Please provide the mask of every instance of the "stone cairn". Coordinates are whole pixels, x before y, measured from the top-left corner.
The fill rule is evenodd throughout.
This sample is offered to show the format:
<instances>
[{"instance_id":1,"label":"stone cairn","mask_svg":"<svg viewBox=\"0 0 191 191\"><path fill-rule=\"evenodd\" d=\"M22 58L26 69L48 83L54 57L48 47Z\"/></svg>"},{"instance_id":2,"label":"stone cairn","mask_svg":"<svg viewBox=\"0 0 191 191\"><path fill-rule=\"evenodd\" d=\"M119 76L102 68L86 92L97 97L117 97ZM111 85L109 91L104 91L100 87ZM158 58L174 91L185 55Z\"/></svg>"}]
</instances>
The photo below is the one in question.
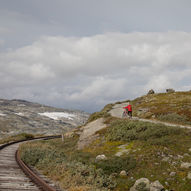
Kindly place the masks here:
<instances>
[{"instance_id":1,"label":"stone cairn","mask_svg":"<svg viewBox=\"0 0 191 191\"><path fill-rule=\"evenodd\" d=\"M151 94L155 94L155 91L152 89L148 91L148 95Z\"/></svg>"}]
</instances>

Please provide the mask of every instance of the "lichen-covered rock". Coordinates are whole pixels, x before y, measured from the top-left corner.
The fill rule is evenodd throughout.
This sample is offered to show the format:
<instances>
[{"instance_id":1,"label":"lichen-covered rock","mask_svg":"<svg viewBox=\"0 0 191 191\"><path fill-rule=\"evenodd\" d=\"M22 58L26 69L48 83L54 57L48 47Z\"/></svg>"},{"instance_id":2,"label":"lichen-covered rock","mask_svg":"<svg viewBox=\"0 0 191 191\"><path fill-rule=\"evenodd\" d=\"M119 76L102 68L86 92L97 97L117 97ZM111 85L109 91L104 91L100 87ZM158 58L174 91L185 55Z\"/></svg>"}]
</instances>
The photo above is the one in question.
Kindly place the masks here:
<instances>
[{"instance_id":1,"label":"lichen-covered rock","mask_svg":"<svg viewBox=\"0 0 191 191\"><path fill-rule=\"evenodd\" d=\"M124 170L123 169L120 173L120 176L124 177L127 176L127 172Z\"/></svg>"},{"instance_id":2,"label":"lichen-covered rock","mask_svg":"<svg viewBox=\"0 0 191 191\"><path fill-rule=\"evenodd\" d=\"M185 169L191 168L191 163L186 162L182 162L184 163L181 163L181 168L187 168Z\"/></svg>"},{"instance_id":3,"label":"lichen-covered rock","mask_svg":"<svg viewBox=\"0 0 191 191\"><path fill-rule=\"evenodd\" d=\"M130 188L130 191L150 191L150 181L146 178L142 178L137 180L136 181L133 187Z\"/></svg>"},{"instance_id":4,"label":"lichen-covered rock","mask_svg":"<svg viewBox=\"0 0 191 191\"><path fill-rule=\"evenodd\" d=\"M157 181L151 183L150 186L150 191L164 191L164 188L162 184L157 180Z\"/></svg>"},{"instance_id":5,"label":"lichen-covered rock","mask_svg":"<svg viewBox=\"0 0 191 191\"><path fill-rule=\"evenodd\" d=\"M102 155L98 155L96 158L96 160L106 160L107 158L103 153Z\"/></svg>"},{"instance_id":6,"label":"lichen-covered rock","mask_svg":"<svg viewBox=\"0 0 191 191\"><path fill-rule=\"evenodd\" d=\"M187 176L188 179L191 179L191 172L189 172Z\"/></svg>"},{"instance_id":7,"label":"lichen-covered rock","mask_svg":"<svg viewBox=\"0 0 191 191\"><path fill-rule=\"evenodd\" d=\"M171 177L176 175L176 172L171 172L170 175Z\"/></svg>"}]
</instances>

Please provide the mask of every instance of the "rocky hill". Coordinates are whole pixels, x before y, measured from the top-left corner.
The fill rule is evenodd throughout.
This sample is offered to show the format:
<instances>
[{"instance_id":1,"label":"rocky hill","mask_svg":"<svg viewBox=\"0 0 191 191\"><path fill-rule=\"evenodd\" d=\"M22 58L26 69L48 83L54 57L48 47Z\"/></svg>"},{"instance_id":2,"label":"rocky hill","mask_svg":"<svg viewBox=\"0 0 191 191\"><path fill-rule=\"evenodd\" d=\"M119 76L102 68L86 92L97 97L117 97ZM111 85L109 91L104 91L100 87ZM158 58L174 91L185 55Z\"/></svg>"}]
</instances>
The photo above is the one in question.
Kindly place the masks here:
<instances>
[{"instance_id":1,"label":"rocky hill","mask_svg":"<svg viewBox=\"0 0 191 191\"><path fill-rule=\"evenodd\" d=\"M191 178L191 127L190 122L191 96L191 92L169 92L169 93L146 95L131 101L133 109L133 118L122 118L123 107L126 106L129 100L106 105L101 111L95 113L90 116L87 123L82 126L75 129L70 133L65 133L65 141L57 140L46 142L31 143L28 145L24 145L20 148L24 161L41 169L53 178L59 179L61 187L68 190L81 190L86 191L93 190L108 191L112 190L117 191L144 191L176 191L187 191L191 190L190 182ZM59 168L59 171L64 171L64 175L54 170L54 173L47 173L47 167L50 167L49 172L52 172L54 168ZM45 153L41 160L37 160L39 156L38 153ZM33 153L34 158L31 160L27 153ZM52 157L51 161L47 160Z\"/></svg>"},{"instance_id":2,"label":"rocky hill","mask_svg":"<svg viewBox=\"0 0 191 191\"><path fill-rule=\"evenodd\" d=\"M47 106L36 103L29 102L24 100L10 100L0 99L0 138L25 132L26 133L51 135L56 134L60 134L61 132L65 132L85 123L90 114L84 112L72 110L61 109Z\"/></svg>"}]
</instances>

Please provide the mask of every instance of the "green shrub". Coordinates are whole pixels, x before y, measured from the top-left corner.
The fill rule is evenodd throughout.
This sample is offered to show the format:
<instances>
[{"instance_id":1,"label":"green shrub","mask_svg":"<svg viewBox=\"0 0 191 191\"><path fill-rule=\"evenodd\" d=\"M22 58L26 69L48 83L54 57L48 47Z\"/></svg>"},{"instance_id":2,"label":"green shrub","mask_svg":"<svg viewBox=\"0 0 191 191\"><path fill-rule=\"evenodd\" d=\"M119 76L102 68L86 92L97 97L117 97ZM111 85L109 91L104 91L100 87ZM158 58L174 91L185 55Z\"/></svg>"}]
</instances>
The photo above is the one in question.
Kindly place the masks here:
<instances>
[{"instance_id":1,"label":"green shrub","mask_svg":"<svg viewBox=\"0 0 191 191\"><path fill-rule=\"evenodd\" d=\"M157 124L146 122L135 121L123 120L117 120L111 124L110 128L107 129L107 137L109 141L127 141L138 140L142 140L146 141L150 139L159 139L163 137L168 136L177 135L183 132L182 129L181 129L177 127L169 127L161 124Z\"/></svg>"},{"instance_id":2,"label":"green shrub","mask_svg":"<svg viewBox=\"0 0 191 191\"><path fill-rule=\"evenodd\" d=\"M107 160L102 160L95 162L95 164L97 168L101 168L105 173L109 175L113 173L120 173L120 171L124 170L129 171L129 170L134 168L136 165L136 161L131 157L127 156L123 157L119 157L115 156L116 157L113 157Z\"/></svg>"},{"instance_id":3,"label":"green shrub","mask_svg":"<svg viewBox=\"0 0 191 191\"><path fill-rule=\"evenodd\" d=\"M77 186L86 185L90 185L96 188L100 188L100 190L104 189L104 188L112 190L116 186L116 182L113 177L109 175L104 173L104 171L100 168L96 169L94 165L91 164L90 159L90 154L83 152L79 151L73 152L70 151L65 154L66 151L64 143L62 146L58 147L56 141L53 145L54 140L49 140L47 141L39 141L28 143L22 144L19 149L21 155L21 159L26 163L33 166L37 167L37 169L41 169L47 175L53 174L57 177L63 178L63 173L67 173L67 174L72 180L71 184L75 184ZM92 160L96 158L92 158Z\"/></svg>"},{"instance_id":4,"label":"green shrub","mask_svg":"<svg viewBox=\"0 0 191 191\"><path fill-rule=\"evenodd\" d=\"M162 121L177 123L181 123L191 125L191 121L189 121L188 117L184 115L180 115L175 113L172 113L164 115L159 115L157 118Z\"/></svg>"},{"instance_id":5,"label":"green shrub","mask_svg":"<svg viewBox=\"0 0 191 191\"><path fill-rule=\"evenodd\" d=\"M77 151L72 153L71 154L69 160L74 161L80 162L84 164L90 164L92 161L92 157L91 153L79 151Z\"/></svg>"},{"instance_id":6,"label":"green shrub","mask_svg":"<svg viewBox=\"0 0 191 191\"><path fill-rule=\"evenodd\" d=\"M34 135L26 133L22 133L21 135L23 138L28 140L29 139L30 139L34 138Z\"/></svg>"},{"instance_id":7,"label":"green shrub","mask_svg":"<svg viewBox=\"0 0 191 191\"><path fill-rule=\"evenodd\" d=\"M4 138L0 140L0 144L9 143L7 142L17 141L26 140L34 138L34 135L26 133L22 133L20 134L15 135L8 137Z\"/></svg>"}]
</instances>

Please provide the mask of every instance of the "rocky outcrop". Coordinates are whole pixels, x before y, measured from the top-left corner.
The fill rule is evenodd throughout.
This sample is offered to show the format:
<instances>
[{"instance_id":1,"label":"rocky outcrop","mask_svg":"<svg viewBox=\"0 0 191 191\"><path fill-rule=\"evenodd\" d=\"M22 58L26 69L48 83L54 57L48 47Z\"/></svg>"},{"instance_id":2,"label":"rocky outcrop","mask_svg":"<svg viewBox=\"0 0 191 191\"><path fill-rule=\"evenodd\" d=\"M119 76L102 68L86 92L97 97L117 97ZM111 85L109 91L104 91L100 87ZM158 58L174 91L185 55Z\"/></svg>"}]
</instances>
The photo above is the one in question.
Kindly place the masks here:
<instances>
[{"instance_id":1,"label":"rocky outcrop","mask_svg":"<svg viewBox=\"0 0 191 191\"><path fill-rule=\"evenodd\" d=\"M93 141L98 138L99 135L95 133L98 131L106 127L106 124L104 124L104 119L102 118L100 118L96 120L91 122L86 125L82 127L81 126L82 132L79 138L79 140L77 146L78 149L83 149L84 147L89 145Z\"/></svg>"}]
</instances>

